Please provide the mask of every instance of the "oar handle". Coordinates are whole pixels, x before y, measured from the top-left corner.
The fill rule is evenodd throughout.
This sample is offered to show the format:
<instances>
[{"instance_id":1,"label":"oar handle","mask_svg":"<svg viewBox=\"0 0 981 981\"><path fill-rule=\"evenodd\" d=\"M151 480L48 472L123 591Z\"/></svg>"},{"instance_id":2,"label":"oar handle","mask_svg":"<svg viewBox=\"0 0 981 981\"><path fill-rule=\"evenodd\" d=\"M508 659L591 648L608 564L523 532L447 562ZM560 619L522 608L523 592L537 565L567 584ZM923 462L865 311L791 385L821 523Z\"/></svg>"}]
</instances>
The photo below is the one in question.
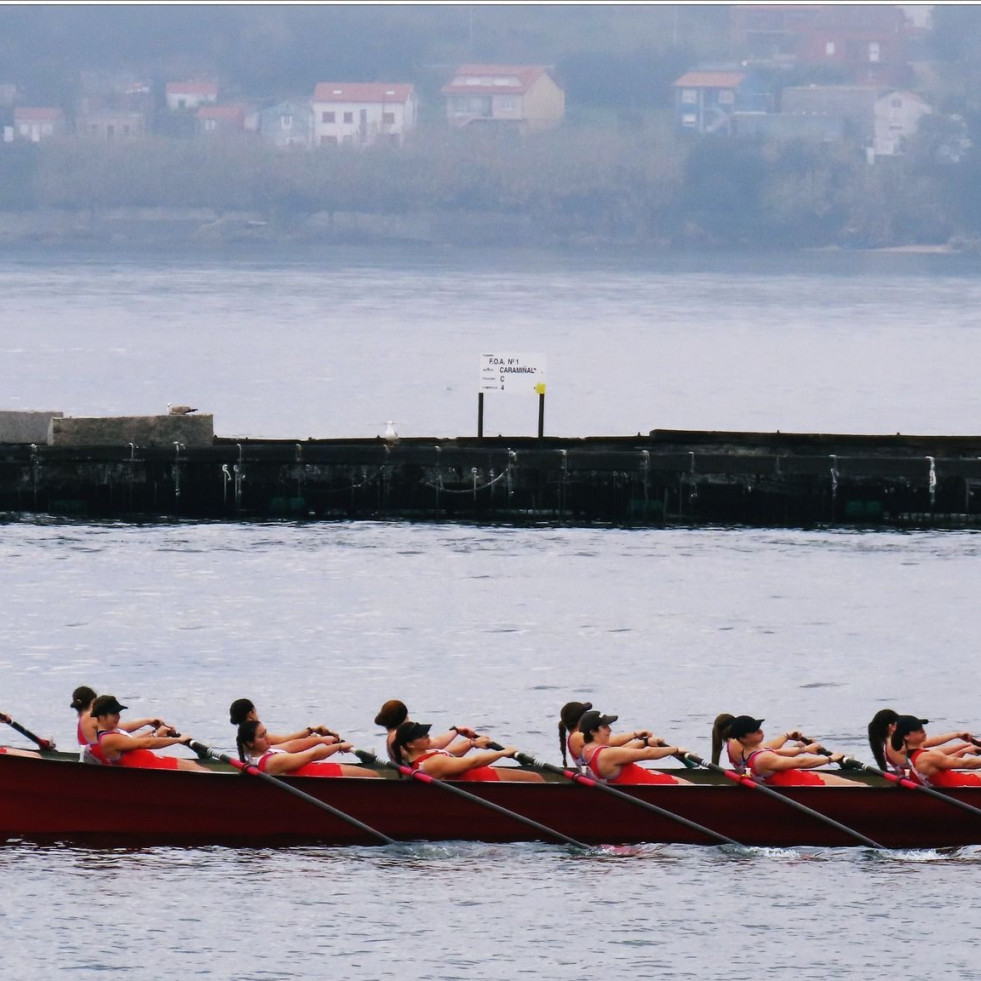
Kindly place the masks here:
<instances>
[{"instance_id":1,"label":"oar handle","mask_svg":"<svg viewBox=\"0 0 981 981\"><path fill-rule=\"evenodd\" d=\"M0 720L35 743L42 750L55 750L55 744L53 740L49 740L38 736L14 720L8 715L4 713L0 713Z\"/></svg>"}]
</instances>

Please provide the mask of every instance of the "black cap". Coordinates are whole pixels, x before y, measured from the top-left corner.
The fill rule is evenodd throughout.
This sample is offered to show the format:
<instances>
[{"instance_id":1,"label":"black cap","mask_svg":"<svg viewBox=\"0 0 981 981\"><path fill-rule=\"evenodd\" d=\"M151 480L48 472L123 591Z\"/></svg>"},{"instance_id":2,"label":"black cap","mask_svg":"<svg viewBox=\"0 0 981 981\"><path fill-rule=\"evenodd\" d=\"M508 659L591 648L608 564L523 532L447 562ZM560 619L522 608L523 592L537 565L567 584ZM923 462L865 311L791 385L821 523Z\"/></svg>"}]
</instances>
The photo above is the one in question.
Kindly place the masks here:
<instances>
[{"instance_id":1,"label":"black cap","mask_svg":"<svg viewBox=\"0 0 981 981\"><path fill-rule=\"evenodd\" d=\"M114 695L102 695L97 698L92 706L91 715L97 717L120 712L128 707L121 704Z\"/></svg>"},{"instance_id":2,"label":"black cap","mask_svg":"<svg viewBox=\"0 0 981 981\"><path fill-rule=\"evenodd\" d=\"M925 725L929 723L929 720L907 715L901 715L896 721L896 726L891 739L894 748L897 749L901 748L904 738L911 733L922 730Z\"/></svg>"},{"instance_id":3,"label":"black cap","mask_svg":"<svg viewBox=\"0 0 981 981\"><path fill-rule=\"evenodd\" d=\"M607 726L618 719L618 715L604 715L596 710L586 711L579 721L579 730L584 736L597 730L602 726Z\"/></svg>"},{"instance_id":4,"label":"black cap","mask_svg":"<svg viewBox=\"0 0 981 981\"><path fill-rule=\"evenodd\" d=\"M725 730L726 738L739 739L747 735L755 732L761 729L764 719L756 719L747 715L742 715L734 718L728 725Z\"/></svg>"},{"instance_id":5,"label":"black cap","mask_svg":"<svg viewBox=\"0 0 981 981\"><path fill-rule=\"evenodd\" d=\"M397 757L405 746L419 738L428 734L431 728L431 724L423 724L407 721L399 725L396 731L392 746L393 752Z\"/></svg>"}]
</instances>

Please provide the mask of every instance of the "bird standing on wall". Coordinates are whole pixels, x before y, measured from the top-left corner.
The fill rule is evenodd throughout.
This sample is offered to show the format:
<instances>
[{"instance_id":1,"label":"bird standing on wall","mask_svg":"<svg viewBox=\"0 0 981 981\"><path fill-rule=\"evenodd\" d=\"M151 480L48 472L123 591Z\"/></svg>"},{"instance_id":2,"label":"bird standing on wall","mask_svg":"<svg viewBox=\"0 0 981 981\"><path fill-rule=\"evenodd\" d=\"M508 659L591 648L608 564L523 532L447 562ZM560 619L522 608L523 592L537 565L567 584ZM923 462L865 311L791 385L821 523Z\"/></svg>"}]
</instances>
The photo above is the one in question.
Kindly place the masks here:
<instances>
[{"instance_id":1,"label":"bird standing on wall","mask_svg":"<svg viewBox=\"0 0 981 981\"><path fill-rule=\"evenodd\" d=\"M392 442L397 442L399 438L393 420L387 420L386 427L383 438L387 441Z\"/></svg>"},{"instance_id":2,"label":"bird standing on wall","mask_svg":"<svg viewBox=\"0 0 981 981\"><path fill-rule=\"evenodd\" d=\"M169 415L187 415L196 412L196 408L185 405L176 405L172 403L168 403Z\"/></svg>"}]
</instances>

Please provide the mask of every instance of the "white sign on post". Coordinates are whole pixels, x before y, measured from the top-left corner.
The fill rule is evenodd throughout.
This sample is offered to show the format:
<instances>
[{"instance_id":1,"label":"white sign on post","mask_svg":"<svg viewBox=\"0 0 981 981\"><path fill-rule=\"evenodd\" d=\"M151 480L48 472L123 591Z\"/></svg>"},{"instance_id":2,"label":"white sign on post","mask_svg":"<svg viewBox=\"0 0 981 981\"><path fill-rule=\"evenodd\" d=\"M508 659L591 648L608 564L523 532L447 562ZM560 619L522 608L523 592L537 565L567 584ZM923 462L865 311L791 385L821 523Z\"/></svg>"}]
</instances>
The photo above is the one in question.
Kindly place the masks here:
<instances>
[{"instance_id":1,"label":"white sign on post","mask_svg":"<svg viewBox=\"0 0 981 981\"><path fill-rule=\"evenodd\" d=\"M478 391L482 393L535 394L543 395L545 391L545 356L541 354L483 354L480 359L480 377Z\"/></svg>"}]
</instances>

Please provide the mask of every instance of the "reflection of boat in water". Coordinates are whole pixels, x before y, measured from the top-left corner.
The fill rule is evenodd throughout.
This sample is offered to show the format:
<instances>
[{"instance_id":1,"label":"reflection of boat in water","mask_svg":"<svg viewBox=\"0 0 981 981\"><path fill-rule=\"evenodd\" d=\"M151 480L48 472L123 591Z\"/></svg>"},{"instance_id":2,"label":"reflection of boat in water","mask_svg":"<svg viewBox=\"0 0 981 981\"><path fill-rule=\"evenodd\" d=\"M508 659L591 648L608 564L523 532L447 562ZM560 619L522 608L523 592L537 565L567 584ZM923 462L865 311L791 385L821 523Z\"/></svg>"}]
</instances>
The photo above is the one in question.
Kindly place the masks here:
<instances>
[{"instance_id":1,"label":"reflection of boat in water","mask_svg":"<svg viewBox=\"0 0 981 981\"><path fill-rule=\"evenodd\" d=\"M335 845L373 843L374 839L353 825L269 783L212 763L209 774L81 765L74 754L46 753L41 759L0 754L0 839L76 842L110 846L175 843L262 846L312 842ZM404 780L385 768L382 781L335 778L290 778L289 784L396 840L524 841L545 838L527 825L471 800L413 780ZM466 791L587 844L650 842L716 844L704 834L627 801L550 775L544 783L466 783ZM698 782L690 787L651 785L618 788L747 846L854 846L856 840L816 818L793 810L777 799L739 787L716 773L688 770L683 775ZM859 777L861 788L797 787L778 792L891 848L928 848L981 844L981 817L930 796L901 790L874 779ZM953 790L955 798L981 806L981 788Z\"/></svg>"}]
</instances>

